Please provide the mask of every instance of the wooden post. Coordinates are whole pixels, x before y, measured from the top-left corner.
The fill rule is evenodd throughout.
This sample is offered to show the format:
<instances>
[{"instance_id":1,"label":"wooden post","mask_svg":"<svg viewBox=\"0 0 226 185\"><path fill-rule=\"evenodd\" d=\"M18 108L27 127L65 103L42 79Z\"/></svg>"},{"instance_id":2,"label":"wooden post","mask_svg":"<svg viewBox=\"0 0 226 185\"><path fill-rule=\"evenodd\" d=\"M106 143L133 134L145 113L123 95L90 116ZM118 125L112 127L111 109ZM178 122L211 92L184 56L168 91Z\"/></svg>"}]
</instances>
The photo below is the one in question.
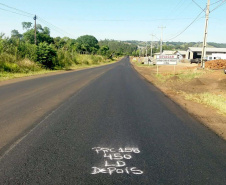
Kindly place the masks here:
<instances>
[{"instance_id":1,"label":"wooden post","mask_svg":"<svg viewBox=\"0 0 226 185\"><path fill-rule=\"evenodd\" d=\"M35 41L35 45L37 45L36 32L37 32L36 29L36 22L37 16L35 14L34 18L35 22L35 32L34 37Z\"/></svg>"}]
</instances>

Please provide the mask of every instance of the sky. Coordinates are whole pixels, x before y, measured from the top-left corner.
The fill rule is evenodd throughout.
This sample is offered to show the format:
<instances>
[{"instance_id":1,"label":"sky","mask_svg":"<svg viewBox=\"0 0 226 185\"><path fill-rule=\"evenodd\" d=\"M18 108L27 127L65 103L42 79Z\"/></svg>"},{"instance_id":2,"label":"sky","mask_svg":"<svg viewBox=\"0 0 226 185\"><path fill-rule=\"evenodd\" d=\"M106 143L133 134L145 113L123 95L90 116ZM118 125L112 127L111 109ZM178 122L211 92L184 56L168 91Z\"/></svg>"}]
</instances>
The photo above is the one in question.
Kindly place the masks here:
<instances>
[{"instance_id":1,"label":"sky","mask_svg":"<svg viewBox=\"0 0 226 185\"><path fill-rule=\"evenodd\" d=\"M22 28L22 22L30 22L34 23L33 15L38 15L37 23L50 28L51 36L55 37L58 36L63 37L65 36L76 39L78 37L86 34L95 36L99 40L109 39L120 40L125 40L156 41L160 39L161 35L161 26L165 27L163 30L163 41L198 42L203 42L205 19L205 12L201 9L206 7L207 0L195 0L196 4L191 0L35 0L0 0L0 33L5 33L6 36L10 36L11 30L16 29L21 33L25 32ZM226 2L221 6L215 10L213 9L220 4L219 0L210 0L211 5L209 10L211 10L208 31L208 42L226 43ZM3 4L24 11L20 12L2 5ZM198 19L190 26L189 26L199 14ZM154 34L153 39L151 34ZM17 12L17 14L11 12ZM31 14L23 13L26 12Z\"/></svg>"}]
</instances>

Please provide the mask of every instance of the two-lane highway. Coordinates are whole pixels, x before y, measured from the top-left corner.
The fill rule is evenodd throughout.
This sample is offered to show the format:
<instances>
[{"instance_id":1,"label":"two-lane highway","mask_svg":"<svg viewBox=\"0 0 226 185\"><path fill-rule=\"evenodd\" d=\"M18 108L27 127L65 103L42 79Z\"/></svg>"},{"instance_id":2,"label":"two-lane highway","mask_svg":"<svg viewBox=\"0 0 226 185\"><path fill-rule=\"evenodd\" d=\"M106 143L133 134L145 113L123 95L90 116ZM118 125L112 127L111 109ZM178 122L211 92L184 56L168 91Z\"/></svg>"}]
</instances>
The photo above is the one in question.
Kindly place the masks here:
<instances>
[{"instance_id":1,"label":"two-lane highway","mask_svg":"<svg viewBox=\"0 0 226 185\"><path fill-rule=\"evenodd\" d=\"M83 87L91 82L113 67L113 65L108 65L106 66L78 71L66 72L62 74L44 76L40 78L25 78L25 80L20 80L16 83L10 83L6 85L0 85L0 149L2 149L0 153L1 154L13 143L20 138L25 134L38 123L46 116L59 106L63 102L71 96L77 92Z\"/></svg>"},{"instance_id":2,"label":"two-lane highway","mask_svg":"<svg viewBox=\"0 0 226 185\"><path fill-rule=\"evenodd\" d=\"M16 139L11 139L3 150L0 162L0 184L61 184L108 185L115 184L119 185L142 184L152 185L169 184L189 184L207 184L226 185L226 142L221 139L201 124L191 117L177 105L170 100L155 87L140 77L130 64L129 58L126 58L115 64L98 68L69 73L31 80L0 87L0 102L6 107L1 106L0 118L1 118L0 128L11 130L7 125L13 124L14 117L19 119L17 124L28 121L32 127L27 127L27 131L21 132ZM43 110L43 115L39 112L34 120L32 107L40 103L43 109L47 105L48 111ZM26 84L23 90L21 84ZM11 115L11 111L16 112Z\"/></svg>"}]
</instances>

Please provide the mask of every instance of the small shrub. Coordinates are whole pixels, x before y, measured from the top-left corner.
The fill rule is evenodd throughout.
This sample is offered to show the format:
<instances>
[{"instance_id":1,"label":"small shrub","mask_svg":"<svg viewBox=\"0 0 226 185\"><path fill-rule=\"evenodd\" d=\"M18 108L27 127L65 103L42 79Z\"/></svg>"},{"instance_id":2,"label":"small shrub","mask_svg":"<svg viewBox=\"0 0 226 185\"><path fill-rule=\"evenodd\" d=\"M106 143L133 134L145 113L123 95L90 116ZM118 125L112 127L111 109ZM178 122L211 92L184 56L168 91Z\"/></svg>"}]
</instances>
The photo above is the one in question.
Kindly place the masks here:
<instances>
[{"instance_id":1,"label":"small shrub","mask_svg":"<svg viewBox=\"0 0 226 185\"><path fill-rule=\"evenodd\" d=\"M3 54L0 54L0 62L4 62L15 63L16 61L16 57L13 55L5 53L1 53Z\"/></svg>"},{"instance_id":2,"label":"small shrub","mask_svg":"<svg viewBox=\"0 0 226 185\"><path fill-rule=\"evenodd\" d=\"M45 43L40 43L37 48L37 62L44 66L45 68L54 69L54 68L57 64L57 60L55 58L57 54L56 50L52 47L54 46L48 44L44 42Z\"/></svg>"},{"instance_id":3,"label":"small shrub","mask_svg":"<svg viewBox=\"0 0 226 185\"><path fill-rule=\"evenodd\" d=\"M99 58L93 55L92 54L91 59L93 64L99 64Z\"/></svg>"}]
</instances>

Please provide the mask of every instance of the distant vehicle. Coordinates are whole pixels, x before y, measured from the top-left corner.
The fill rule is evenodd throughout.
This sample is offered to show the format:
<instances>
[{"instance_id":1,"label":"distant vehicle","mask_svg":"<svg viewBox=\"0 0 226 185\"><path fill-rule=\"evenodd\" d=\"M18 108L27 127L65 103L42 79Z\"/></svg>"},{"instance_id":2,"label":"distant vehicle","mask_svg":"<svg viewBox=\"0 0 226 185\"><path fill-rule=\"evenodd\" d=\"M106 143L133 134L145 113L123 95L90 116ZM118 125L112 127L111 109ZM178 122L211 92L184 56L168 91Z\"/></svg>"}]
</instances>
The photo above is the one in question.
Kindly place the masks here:
<instances>
[{"instance_id":1,"label":"distant vehicle","mask_svg":"<svg viewBox=\"0 0 226 185\"><path fill-rule=\"evenodd\" d=\"M190 60L190 64L195 63L199 64L200 62L201 64L201 59L199 58L195 58L197 59L192 59Z\"/></svg>"}]
</instances>

